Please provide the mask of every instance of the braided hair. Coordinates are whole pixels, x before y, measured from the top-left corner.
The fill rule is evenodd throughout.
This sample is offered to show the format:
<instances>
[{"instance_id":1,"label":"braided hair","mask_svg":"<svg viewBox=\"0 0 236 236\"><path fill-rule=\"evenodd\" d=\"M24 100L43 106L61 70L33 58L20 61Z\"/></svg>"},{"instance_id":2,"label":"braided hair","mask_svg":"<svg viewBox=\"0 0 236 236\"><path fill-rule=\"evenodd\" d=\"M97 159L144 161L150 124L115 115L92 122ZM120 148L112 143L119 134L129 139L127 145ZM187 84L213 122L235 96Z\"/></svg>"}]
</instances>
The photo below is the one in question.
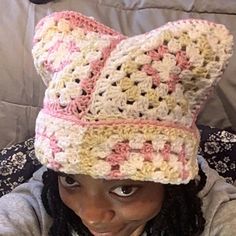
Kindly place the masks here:
<instances>
[{"instance_id":1,"label":"braided hair","mask_svg":"<svg viewBox=\"0 0 236 236\"><path fill-rule=\"evenodd\" d=\"M165 199L161 210L158 215L148 222L145 227L145 231L148 236L198 236L204 231L205 220L202 213L201 208L202 203L201 200L197 195L200 190L205 186L206 181L206 177L202 170L199 170L200 182L197 183L194 179L187 184L175 185L164 185L165 189ZM49 231L49 235L54 236L72 236L74 231L81 236L92 236L88 229L84 226L80 218L69 208L62 202L59 193L58 184L58 174L52 170L47 170L43 175L43 181L44 185L42 193L42 201L47 212L53 219L53 223Z\"/></svg>"}]
</instances>

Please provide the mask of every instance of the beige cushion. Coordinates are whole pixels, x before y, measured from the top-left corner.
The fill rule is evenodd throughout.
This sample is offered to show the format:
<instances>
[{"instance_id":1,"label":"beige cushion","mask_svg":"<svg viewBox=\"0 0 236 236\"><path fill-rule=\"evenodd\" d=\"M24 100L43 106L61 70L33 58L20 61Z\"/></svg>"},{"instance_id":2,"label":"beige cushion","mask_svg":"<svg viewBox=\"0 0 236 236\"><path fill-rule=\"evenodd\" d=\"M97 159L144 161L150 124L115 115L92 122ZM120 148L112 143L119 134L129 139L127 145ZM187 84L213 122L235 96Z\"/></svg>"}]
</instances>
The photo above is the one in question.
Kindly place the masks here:
<instances>
[{"instance_id":1,"label":"beige cushion","mask_svg":"<svg viewBox=\"0 0 236 236\"><path fill-rule=\"evenodd\" d=\"M53 11L70 10L79 11L86 15L95 17L99 21L129 36L142 33L158 27L166 22L184 18L201 18L225 24L234 35L236 40L236 23L235 19L236 11L236 0L226 0L223 5L221 0L201 0L197 1L181 0L172 1L172 0L106 0L92 0L88 1L80 0L58 0L54 2L42 5L36 5L26 0L0 0L0 7L1 11L0 18L0 70L1 74L0 81L0 149L15 143L23 141L27 138L34 136L34 122L42 103L45 87L34 69L31 53L32 39L36 23L44 16ZM236 53L235 53L227 70L217 88L216 92L213 96L207 103L199 118L199 123L223 128L231 126L236 130L236 98L235 94L236 88L236 68L235 64L236 58Z\"/></svg>"}]
</instances>

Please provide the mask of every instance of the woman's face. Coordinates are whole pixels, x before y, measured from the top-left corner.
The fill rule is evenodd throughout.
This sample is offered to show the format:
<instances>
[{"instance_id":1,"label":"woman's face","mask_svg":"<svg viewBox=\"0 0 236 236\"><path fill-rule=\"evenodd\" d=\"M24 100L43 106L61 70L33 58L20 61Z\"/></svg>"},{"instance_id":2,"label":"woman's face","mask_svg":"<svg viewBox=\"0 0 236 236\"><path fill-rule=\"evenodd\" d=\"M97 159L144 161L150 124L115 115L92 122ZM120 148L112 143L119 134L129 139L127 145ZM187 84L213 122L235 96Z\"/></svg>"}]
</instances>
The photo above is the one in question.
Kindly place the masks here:
<instances>
[{"instance_id":1,"label":"woman's face","mask_svg":"<svg viewBox=\"0 0 236 236\"><path fill-rule=\"evenodd\" d=\"M59 177L59 190L62 201L80 217L83 223L90 231L95 236L137 236L141 235L146 223L152 218L158 214L161 208L164 196L164 187L160 184L151 182L147 182L127 180L115 180L93 179L92 177L84 175L67 175Z\"/></svg>"}]
</instances>

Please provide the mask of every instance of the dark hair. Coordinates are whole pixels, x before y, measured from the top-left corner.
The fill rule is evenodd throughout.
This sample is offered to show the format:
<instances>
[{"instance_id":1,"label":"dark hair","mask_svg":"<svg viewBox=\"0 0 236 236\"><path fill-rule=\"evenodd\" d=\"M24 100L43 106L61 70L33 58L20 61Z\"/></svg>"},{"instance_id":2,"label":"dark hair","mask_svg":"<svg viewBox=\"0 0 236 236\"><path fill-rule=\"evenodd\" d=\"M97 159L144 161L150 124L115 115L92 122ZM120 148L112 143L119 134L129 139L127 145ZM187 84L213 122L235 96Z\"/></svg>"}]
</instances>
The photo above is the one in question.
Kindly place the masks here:
<instances>
[{"instance_id":1,"label":"dark hair","mask_svg":"<svg viewBox=\"0 0 236 236\"><path fill-rule=\"evenodd\" d=\"M52 2L54 0L28 0L31 2L35 4L45 4L49 2Z\"/></svg>"},{"instance_id":2,"label":"dark hair","mask_svg":"<svg viewBox=\"0 0 236 236\"><path fill-rule=\"evenodd\" d=\"M200 169L199 174L201 179L198 183L192 179L188 184L174 185L165 185L165 199L161 210L158 215L147 223L145 229L148 236L198 236L204 231L205 220L202 213L201 208L202 203L200 198L197 195L199 191L203 188L206 182L206 176ZM54 236L72 236L72 231L76 232L81 236L93 236L84 225L79 217L63 203L60 197L58 187L58 174L51 170L47 170L43 175L43 181L44 185L42 193L42 200L47 212L53 219L53 223L48 234Z\"/></svg>"}]
</instances>

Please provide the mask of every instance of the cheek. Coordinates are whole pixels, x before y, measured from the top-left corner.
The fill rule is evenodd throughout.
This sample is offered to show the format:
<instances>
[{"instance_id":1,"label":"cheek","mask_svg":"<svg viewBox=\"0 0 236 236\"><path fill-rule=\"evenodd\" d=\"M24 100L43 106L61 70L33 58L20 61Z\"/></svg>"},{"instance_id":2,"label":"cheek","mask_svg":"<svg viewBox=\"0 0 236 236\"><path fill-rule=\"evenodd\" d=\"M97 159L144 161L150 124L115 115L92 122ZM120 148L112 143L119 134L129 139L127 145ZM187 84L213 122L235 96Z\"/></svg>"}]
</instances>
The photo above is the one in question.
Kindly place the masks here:
<instances>
[{"instance_id":1,"label":"cheek","mask_svg":"<svg viewBox=\"0 0 236 236\"><path fill-rule=\"evenodd\" d=\"M162 202L152 201L153 202L149 201L150 202L140 202L133 205L132 206L132 207L125 208L122 213L123 217L129 220L136 221L141 221L145 222L150 220L151 219L159 213L162 206Z\"/></svg>"},{"instance_id":2,"label":"cheek","mask_svg":"<svg viewBox=\"0 0 236 236\"><path fill-rule=\"evenodd\" d=\"M160 211L163 203L164 196L163 192L162 194L158 193L158 195L150 195L147 197L139 200L127 206L123 207L120 208L120 211L123 217L123 219L126 219L131 221L135 221L146 222L148 221L157 215Z\"/></svg>"},{"instance_id":3,"label":"cheek","mask_svg":"<svg viewBox=\"0 0 236 236\"><path fill-rule=\"evenodd\" d=\"M77 206L76 201L77 197L76 197L77 195L71 191L69 191L64 188L60 185L60 182L59 185L59 194L61 199L65 205L69 208L74 211L76 211Z\"/></svg>"}]
</instances>

